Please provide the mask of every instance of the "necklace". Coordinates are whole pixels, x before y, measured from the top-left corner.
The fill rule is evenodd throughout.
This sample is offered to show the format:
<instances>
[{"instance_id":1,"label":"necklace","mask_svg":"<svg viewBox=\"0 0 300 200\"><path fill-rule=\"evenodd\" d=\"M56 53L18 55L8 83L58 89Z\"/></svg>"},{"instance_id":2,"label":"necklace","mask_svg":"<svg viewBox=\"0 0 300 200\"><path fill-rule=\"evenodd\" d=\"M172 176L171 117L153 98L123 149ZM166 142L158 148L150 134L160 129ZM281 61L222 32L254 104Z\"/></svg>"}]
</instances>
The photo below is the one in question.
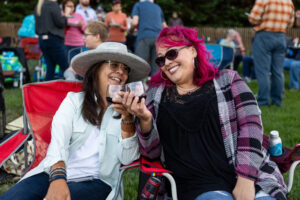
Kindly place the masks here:
<instances>
[{"instance_id":1,"label":"necklace","mask_svg":"<svg viewBox=\"0 0 300 200\"><path fill-rule=\"evenodd\" d=\"M199 87L197 86L196 86L192 88L185 89L180 87L181 86L176 85L176 86L180 91L185 92L189 92L195 90L197 88Z\"/></svg>"}]
</instances>

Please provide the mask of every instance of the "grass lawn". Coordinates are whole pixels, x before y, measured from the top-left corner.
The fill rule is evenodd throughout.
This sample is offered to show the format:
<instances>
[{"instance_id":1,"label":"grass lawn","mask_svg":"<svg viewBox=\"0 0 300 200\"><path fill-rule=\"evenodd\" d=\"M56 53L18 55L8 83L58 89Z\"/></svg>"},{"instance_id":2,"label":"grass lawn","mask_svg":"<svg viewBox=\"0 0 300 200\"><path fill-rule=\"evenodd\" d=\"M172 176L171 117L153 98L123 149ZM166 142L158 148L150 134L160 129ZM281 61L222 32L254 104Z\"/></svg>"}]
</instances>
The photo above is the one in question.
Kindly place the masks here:
<instances>
[{"instance_id":1,"label":"grass lawn","mask_svg":"<svg viewBox=\"0 0 300 200\"><path fill-rule=\"evenodd\" d=\"M282 107L280 108L275 106L261 107L262 114L262 118L264 127L264 132L268 135L271 130L278 130L284 145L290 148L292 148L295 144L300 143L300 125L299 121L300 111L300 91L289 91L286 89ZM8 122L16 118L22 114L22 107L21 92L19 88L7 88L4 93L5 97L7 114L7 120ZM136 199L137 194L138 176L138 169L133 169L126 172L124 177L125 189L125 200L131 200ZM300 200L300 168L296 169L294 182L292 191L288 196L293 200ZM256 95L257 91L257 84L254 80L253 82L249 83L249 86ZM0 188L0 194L7 190L11 185L2 185ZM288 88L289 77L288 76L288 72L285 72L285 88ZM285 178L287 178L287 174L285 174Z\"/></svg>"}]
</instances>

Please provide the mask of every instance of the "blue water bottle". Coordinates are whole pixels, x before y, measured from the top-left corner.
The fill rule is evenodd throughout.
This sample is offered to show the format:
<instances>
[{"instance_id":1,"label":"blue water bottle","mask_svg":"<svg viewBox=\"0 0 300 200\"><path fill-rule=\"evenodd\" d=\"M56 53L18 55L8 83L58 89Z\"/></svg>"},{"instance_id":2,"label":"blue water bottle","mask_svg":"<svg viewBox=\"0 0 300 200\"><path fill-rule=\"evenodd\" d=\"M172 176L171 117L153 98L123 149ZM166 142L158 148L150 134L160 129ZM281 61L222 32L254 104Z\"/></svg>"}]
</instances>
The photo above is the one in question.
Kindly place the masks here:
<instances>
[{"instance_id":1,"label":"blue water bottle","mask_svg":"<svg viewBox=\"0 0 300 200\"><path fill-rule=\"evenodd\" d=\"M274 130L270 132L269 145L269 152L271 156L281 156L283 151L282 150L282 141L280 137L279 136L279 132L276 130Z\"/></svg>"}]
</instances>

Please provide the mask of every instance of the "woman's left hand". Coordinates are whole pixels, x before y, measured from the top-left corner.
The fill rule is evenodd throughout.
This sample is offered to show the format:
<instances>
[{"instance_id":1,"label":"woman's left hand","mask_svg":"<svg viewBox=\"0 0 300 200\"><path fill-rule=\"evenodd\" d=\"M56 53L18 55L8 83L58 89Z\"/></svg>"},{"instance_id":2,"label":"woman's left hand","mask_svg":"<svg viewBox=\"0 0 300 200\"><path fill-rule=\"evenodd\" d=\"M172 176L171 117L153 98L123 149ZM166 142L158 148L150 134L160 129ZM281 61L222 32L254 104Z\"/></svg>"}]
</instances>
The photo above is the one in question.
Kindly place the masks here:
<instances>
[{"instance_id":1,"label":"woman's left hand","mask_svg":"<svg viewBox=\"0 0 300 200\"><path fill-rule=\"evenodd\" d=\"M251 180L240 176L238 176L237 182L235 187L232 193L234 197L235 200L254 200L255 196L255 190L254 181Z\"/></svg>"}]
</instances>

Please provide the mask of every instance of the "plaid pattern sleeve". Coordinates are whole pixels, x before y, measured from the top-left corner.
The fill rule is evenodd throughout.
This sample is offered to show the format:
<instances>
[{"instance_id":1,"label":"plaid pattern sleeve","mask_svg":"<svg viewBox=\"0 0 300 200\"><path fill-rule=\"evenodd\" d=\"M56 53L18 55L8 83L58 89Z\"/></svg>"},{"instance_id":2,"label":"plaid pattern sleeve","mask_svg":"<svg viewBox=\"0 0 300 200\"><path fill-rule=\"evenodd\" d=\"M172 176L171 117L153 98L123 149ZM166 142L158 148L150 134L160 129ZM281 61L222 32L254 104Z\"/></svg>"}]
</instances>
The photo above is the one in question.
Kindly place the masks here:
<instances>
[{"instance_id":1,"label":"plaid pattern sleeve","mask_svg":"<svg viewBox=\"0 0 300 200\"><path fill-rule=\"evenodd\" d=\"M259 109L255 98L253 94L246 84L236 72L233 78L231 86L231 91L234 103L236 110L237 126L238 134L237 145L236 168L236 173L241 176L256 180L258 174L258 170L263 160L263 156L261 152L263 136L263 129L261 120L260 115L261 114Z\"/></svg>"},{"instance_id":2,"label":"plaid pattern sleeve","mask_svg":"<svg viewBox=\"0 0 300 200\"><path fill-rule=\"evenodd\" d=\"M156 124L157 113L158 111L158 107L163 89L164 87L162 86L160 87L154 87L150 89L147 93L146 104L148 109L149 109L153 116L152 121L152 129L147 133L142 133L141 128L138 119L136 125L136 130L138 134L140 149L140 153L144 156L149 158L152 159L160 157L161 153L161 148L159 135Z\"/></svg>"},{"instance_id":3,"label":"plaid pattern sleeve","mask_svg":"<svg viewBox=\"0 0 300 200\"><path fill-rule=\"evenodd\" d=\"M292 26L294 22L294 6L291 0L256 0L254 5L250 13L249 19L250 23L254 24L255 25L254 29L256 32L261 31L279 32L283 32L285 33L287 28Z\"/></svg>"},{"instance_id":4,"label":"plaid pattern sleeve","mask_svg":"<svg viewBox=\"0 0 300 200\"><path fill-rule=\"evenodd\" d=\"M235 71L229 70L222 70L216 78L215 85L218 101L218 107L220 116L221 128L226 154L230 164L234 165L237 175L256 181L254 183L264 191L277 199L286 199L287 189L282 176L276 164L272 161L270 159L266 149L262 146L263 134L263 128L261 118L261 112L257 104L255 97L247 85Z\"/></svg>"}]
</instances>

